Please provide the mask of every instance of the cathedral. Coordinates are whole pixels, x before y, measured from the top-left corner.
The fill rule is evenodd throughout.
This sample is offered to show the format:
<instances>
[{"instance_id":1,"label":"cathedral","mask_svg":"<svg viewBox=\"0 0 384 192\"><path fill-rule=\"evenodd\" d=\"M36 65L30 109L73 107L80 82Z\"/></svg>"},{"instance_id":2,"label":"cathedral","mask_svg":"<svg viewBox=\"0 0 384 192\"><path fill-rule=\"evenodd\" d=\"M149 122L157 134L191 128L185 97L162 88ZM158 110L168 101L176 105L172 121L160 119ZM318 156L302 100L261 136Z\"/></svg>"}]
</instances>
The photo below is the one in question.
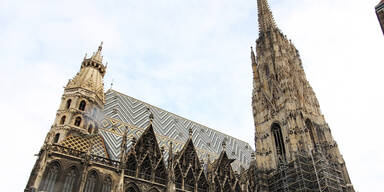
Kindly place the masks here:
<instances>
[{"instance_id":1,"label":"cathedral","mask_svg":"<svg viewBox=\"0 0 384 192\"><path fill-rule=\"evenodd\" d=\"M29 192L206 192L355 192L343 158L320 109L319 104L314 92L306 78L298 51L276 25L272 13L266 0L257 0L259 33L255 48L251 48L251 63L253 74L252 106L254 119L254 150L248 143L129 96L112 89L104 91L103 78L107 71L102 55L102 43L92 57L84 57L79 71L66 85L53 123L40 150L24 191Z\"/></svg>"}]
</instances>

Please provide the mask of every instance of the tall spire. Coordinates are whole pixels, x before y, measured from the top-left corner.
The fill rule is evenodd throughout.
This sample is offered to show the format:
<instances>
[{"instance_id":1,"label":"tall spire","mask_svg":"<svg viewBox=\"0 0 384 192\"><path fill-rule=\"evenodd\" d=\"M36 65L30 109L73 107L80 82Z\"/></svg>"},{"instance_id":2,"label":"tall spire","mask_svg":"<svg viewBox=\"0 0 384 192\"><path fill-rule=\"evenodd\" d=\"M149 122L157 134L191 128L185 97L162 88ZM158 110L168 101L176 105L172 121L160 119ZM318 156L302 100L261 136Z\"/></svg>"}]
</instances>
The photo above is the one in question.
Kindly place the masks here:
<instances>
[{"instance_id":1,"label":"tall spire","mask_svg":"<svg viewBox=\"0 0 384 192\"><path fill-rule=\"evenodd\" d=\"M101 53L102 49L103 41L101 41L101 43L98 48L97 52L92 55L91 59L97 62L103 63L102 62L103 56L102 58Z\"/></svg>"},{"instance_id":2,"label":"tall spire","mask_svg":"<svg viewBox=\"0 0 384 192\"><path fill-rule=\"evenodd\" d=\"M258 16L259 28L259 32L266 32L277 28L272 13L268 4L267 0L257 0L258 8Z\"/></svg>"}]
</instances>

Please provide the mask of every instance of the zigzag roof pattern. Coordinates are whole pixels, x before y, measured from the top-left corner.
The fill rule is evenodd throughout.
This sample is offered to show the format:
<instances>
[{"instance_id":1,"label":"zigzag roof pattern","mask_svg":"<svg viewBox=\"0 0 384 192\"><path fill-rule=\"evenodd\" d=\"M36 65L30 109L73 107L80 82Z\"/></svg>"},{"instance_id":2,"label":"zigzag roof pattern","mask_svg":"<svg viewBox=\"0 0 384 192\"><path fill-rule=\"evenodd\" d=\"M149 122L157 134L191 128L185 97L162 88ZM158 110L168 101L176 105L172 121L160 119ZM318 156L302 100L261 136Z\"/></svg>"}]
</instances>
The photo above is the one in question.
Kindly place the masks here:
<instances>
[{"instance_id":1,"label":"zigzag roof pattern","mask_svg":"<svg viewBox=\"0 0 384 192\"><path fill-rule=\"evenodd\" d=\"M165 157L167 160L170 143L172 140L174 152L180 151L189 138L188 130L191 128L193 130L192 139L199 157L202 160L207 161L210 156L210 162L218 158L223 148L221 144L223 140L226 140L226 151L229 157L237 160L232 165L235 170L240 170L240 166L248 169L251 159L251 154L253 151L250 145L245 142L232 137L210 128L169 112L113 90L106 91L106 101L104 109L104 113L105 117L102 121L102 128L99 129L99 133L104 139L110 159L119 160L121 153L122 136L126 130L128 138L127 143L128 148L131 146L133 137L139 138L149 124L149 116L151 112L154 116L153 123L153 127L160 147L164 147L165 151Z\"/></svg>"}]
</instances>

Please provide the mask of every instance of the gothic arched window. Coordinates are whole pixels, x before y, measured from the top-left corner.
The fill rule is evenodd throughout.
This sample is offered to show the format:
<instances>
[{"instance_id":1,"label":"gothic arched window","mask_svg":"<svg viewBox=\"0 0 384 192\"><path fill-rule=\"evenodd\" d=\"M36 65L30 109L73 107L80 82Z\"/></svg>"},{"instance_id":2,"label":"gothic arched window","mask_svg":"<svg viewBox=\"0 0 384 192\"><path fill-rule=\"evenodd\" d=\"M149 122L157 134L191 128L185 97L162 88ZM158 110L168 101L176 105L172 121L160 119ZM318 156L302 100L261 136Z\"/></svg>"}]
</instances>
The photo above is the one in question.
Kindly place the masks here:
<instances>
[{"instance_id":1,"label":"gothic arched window","mask_svg":"<svg viewBox=\"0 0 384 192\"><path fill-rule=\"evenodd\" d=\"M78 181L79 179L79 174L76 168L75 167L71 167L67 173L66 173L63 187L63 191L61 192L74 192L76 190Z\"/></svg>"},{"instance_id":2,"label":"gothic arched window","mask_svg":"<svg viewBox=\"0 0 384 192\"><path fill-rule=\"evenodd\" d=\"M200 192L207 192L209 187L208 183L205 176L204 171L203 174L202 172L198 181L198 186L197 184L198 190Z\"/></svg>"},{"instance_id":3,"label":"gothic arched window","mask_svg":"<svg viewBox=\"0 0 384 192\"><path fill-rule=\"evenodd\" d=\"M57 133L54 138L54 139L53 143L57 143L60 137L60 135L61 134Z\"/></svg>"},{"instance_id":4,"label":"gothic arched window","mask_svg":"<svg viewBox=\"0 0 384 192\"><path fill-rule=\"evenodd\" d=\"M71 105L71 99L68 99L66 103L66 109L69 109Z\"/></svg>"},{"instance_id":5,"label":"gothic arched window","mask_svg":"<svg viewBox=\"0 0 384 192\"><path fill-rule=\"evenodd\" d=\"M112 187L112 179L110 177L106 177L103 183L102 191L100 192L110 192Z\"/></svg>"},{"instance_id":6,"label":"gothic arched window","mask_svg":"<svg viewBox=\"0 0 384 192\"><path fill-rule=\"evenodd\" d=\"M166 185L167 183L167 176L165 166L163 162L161 162L158 166L155 171L155 182L160 183Z\"/></svg>"},{"instance_id":7,"label":"gothic arched window","mask_svg":"<svg viewBox=\"0 0 384 192\"><path fill-rule=\"evenodd\" d=\"M195 191L195 179L192 169L189 169L189 170L186 177L185 176L185 181L184 185L186 186L184 186L186 190L191 191Z\"/></svg>"},{"instance_id":8,"label":"gothic arched window","mask_svg":"<svg viewBox=\"0 0 384 192\"><path fill-rule=\"evenodd\" d=\"M287 159L286 158L285 154L285 150L284 141L281 128L279 124L278 123L274 123L273 125L272 123L271 131L273 135L276 149L277 156L283 160Z\"/></svg>"},{"instance_id":9,"label":"gothic arched window","mask_svg":"<svg viewBox=\"0 0 384 192\"><path fill-rule=\"evenodd\" d=\"M55 189L55 185L57 182L58 177L59 179L60 168L59 164L55 162L48 166L45 172L43 180L41 182L39 189L40 191L53 192Z\"/></svg>"},{"instance_id":10,"label":"gothic arched window","mask_svg":"<svg viewBox=\"0 0 384 192\"><path fill-rule=\"evenodd\" d=\"M80 103L79 108L79 110L84 111L86 106L86 103L83 99Z\"/></svg>"},{"instance_id":11,"label":"gothic arched window","mask_svg":"<svg viewBox=\"0 0 384 192\"><path fill-rule=\"evenodd\" d=\"M159 192L159 190L155 188L153 188L148 192Z\"/></svg>"},{"instance_id":12,"label":"gothic arched window","mask_svg":"<svg viewBox=\"0 0 384 192\"><path fill-rule=\"evenodd\" d=\"M140 175L139 174L140 178L142 178L146 180L151 180L152 168L151 163L148 156L147 156L143 162L142 163L140 167L140 173L139 171Z\"/></svg>"},{"instance_id":13,"label":"gothic arched window","mask_svg":"<svg viewBox=\"0 0 384 192\"><path fill-rule=\"evenodd\" d=\"M127 162L127 172L129 176L136 176L136 173L137 163L134 155L130 154L132 155L129 155Z\"/></svg>"},{"instance_id":14,"label":"gothic arched window","mask_svg":"<svg viewBox=\"0 0 384 192\"><path fill-rule=\"evenodd\" d=\"M85 192L92 192L96 191L98 182L98 177L96 172L95 171L91 171L88 175L85 186L84 191Z\"/></svg>"},{"instance_id":15,"label":"gothic arched window","mask_svg":"<svg viewBox=\"0 0 384 192\"><path fill-rule=\"evenodd\" d=\"M82 120L81 117L76 117L74 125L76 126L80 126Z\"/></svg>"},{"instance_id":16,"label":"gothic arched window","mask_svg":"<svg viewBox=\"0 0 384 192\"><path fill-rule=\"evenodd\" d=\"M313 131L313 125L312 123L308 118L305 122L305 123L310 135L311 142L314 148L316 148L314 136Z\"/></svg>"},{"instance_id":17,"label":"gothic arched window","mask_svg":"<svg viewBox=\"0 0 384 192\"><path fill-rule=\"evenodd\" d=\"M137 185L136 185L133 183L129 183L127 188L126 188L125 192L140 192L140 190Z\"/></svg>"},{"instance_id":18,"label":"gothic arched window","mask_svg":"<svg viewBox=\"0 0 384 192\"><path fill-rule=\"evenodd\" d=\"M182 187L183 178L179 165L177 165L174 169L175 178L175 182L176 188L181 189Z\"/></svg>"},{"instance_id":19,"label":"gothic arched window","mask_svg":"<svg viewBox=\"0 0 384 192\"><path fill-rule=\"evenodd\" d=\"M67 116L62 116L60 122L61 125L65 123L66 117Z\"/></svg>"}]
</instances>

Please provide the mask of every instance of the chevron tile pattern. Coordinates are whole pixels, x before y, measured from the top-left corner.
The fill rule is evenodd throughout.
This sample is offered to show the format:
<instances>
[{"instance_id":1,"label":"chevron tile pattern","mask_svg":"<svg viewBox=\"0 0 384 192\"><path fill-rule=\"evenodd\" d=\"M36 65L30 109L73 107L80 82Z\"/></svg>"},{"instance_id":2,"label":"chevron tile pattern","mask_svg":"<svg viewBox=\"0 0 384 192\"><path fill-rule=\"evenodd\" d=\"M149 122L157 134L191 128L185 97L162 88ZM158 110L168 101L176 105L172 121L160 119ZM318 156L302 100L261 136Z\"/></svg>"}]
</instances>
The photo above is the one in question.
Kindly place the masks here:
<instances>
[{"instance_id":1,"label":"chevron tile pattern","mask_svg":"<svg viewBox=\"0 0 384 192\"><path fill-rule=\"evenodd\" d=\"M252 147L247 143L197 123L171 113L113 90L109 90L106 94L106 102L104 110L105 118L102 122L103 127L99 131L104 139L108 153L110 158L116 160L120 159L122 136L126 130L128 137L128 148L131 144L131 138L136 137L138 139L145 129L149 124L149 114L152 113L154 117L153 124L154 129L160 147L164 147L166 152L166 159L168 155L167 153L171 140L173 143L173 151L180 151L187 140L189 136L188 130L191 128L193 132L192 138L200 159L207 161L209 156L211 161L218 158L222 150L222 141L226 140L226 151L229 157L237 160L232 164L235 170L239 170L240 165L247 169L251 160Z\"/></svg>"}]
</instances>

